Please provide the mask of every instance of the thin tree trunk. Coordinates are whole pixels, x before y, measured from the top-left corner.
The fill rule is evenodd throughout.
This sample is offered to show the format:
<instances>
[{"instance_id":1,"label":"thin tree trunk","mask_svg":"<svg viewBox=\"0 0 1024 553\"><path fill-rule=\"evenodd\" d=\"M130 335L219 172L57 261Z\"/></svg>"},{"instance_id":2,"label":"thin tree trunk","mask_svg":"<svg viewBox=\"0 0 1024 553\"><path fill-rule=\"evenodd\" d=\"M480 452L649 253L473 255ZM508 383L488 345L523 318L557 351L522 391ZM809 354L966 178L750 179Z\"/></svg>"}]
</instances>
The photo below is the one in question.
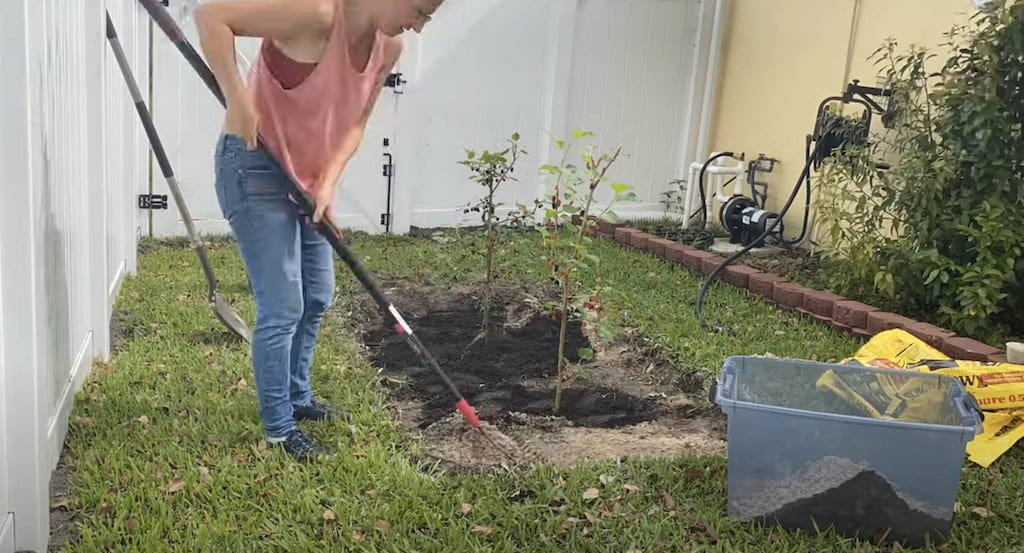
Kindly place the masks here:
<instances>
[{"instance_id":1,"label":"thin tree trunk","mask_svg":"<svg viewBox=\"0 0 1024 553\"><path fill-rule=\"evenodd\" d=\"M553 410L554 415L559 412L562 396L563 381L565 358L564 354L567 330L567 325L569 301L569 275L563 276L562 314L560 332L558 354L558 365L556 385L556 391Z\"/></svg>"}]
</instances>

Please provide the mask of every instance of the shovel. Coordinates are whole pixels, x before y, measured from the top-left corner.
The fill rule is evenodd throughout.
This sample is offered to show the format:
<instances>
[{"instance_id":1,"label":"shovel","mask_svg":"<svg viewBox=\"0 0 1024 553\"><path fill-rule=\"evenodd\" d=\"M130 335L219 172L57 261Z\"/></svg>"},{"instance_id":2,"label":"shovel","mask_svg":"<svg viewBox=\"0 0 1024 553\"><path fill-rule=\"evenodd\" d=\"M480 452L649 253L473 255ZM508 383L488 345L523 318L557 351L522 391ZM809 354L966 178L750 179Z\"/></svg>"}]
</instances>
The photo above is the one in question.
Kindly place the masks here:
<instances>
[{"instance_id":1,"label":"shovel","mask_svg":"<svg viewBox=\"0 0 1024 553\"><path fill-rule=\"evenodd\" d=\"M217 318L234 334L251 343L251 333L247 325L225 300L218 294L216 277L206 251L205 246L195 230L194 224L163 146L130 68L108 12L106 18L106 27L107 37L149 140L150 144L186 227L192 248L196 251L209 287L208 300Z\"/></svg>"}]
</instances>

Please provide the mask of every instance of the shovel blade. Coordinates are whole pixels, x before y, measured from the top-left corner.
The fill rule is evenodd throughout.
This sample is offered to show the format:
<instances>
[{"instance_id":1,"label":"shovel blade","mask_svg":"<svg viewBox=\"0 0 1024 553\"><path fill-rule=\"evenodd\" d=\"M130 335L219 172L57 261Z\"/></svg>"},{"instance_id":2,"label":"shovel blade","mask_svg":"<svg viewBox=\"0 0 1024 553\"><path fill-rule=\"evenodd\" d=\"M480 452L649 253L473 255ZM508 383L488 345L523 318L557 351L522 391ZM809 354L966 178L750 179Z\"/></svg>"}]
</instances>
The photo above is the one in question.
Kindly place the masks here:
<instances>
[{"instance_id":1,"label":"shovel blade","mask_svg":"<svg viewBox=\"0 0 1024 553\"><path fill-rule=\"evenodd\" d=\"M247 342L251 343L251 332L247 325L228 303L223 300L218 294L214 294L212 302L214 312L224 325L235 334Z\"/></svg>"}]
</instances>

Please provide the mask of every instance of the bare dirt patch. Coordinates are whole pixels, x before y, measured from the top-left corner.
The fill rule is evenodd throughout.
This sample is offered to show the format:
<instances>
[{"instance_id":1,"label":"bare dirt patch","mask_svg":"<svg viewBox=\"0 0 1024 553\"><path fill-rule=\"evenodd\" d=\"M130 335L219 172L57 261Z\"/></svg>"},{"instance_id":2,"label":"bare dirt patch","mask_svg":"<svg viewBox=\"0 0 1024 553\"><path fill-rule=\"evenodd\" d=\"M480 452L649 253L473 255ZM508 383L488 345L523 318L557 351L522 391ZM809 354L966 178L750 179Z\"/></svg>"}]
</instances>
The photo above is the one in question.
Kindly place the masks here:
<instances>
[{"instance_id":1,"label":"bare dirt patch","mask_svg":"<svg viewBox=\"0 0 1024 553\"><path fill-rule=\"evenodd\" d=\"M566 384L560 412L552 413L557 359L559 322L547 317L536 305L552 298L553 290L534 287L505 288L499 292L499 308L484 339L481 334L483 316L477 308L480 295L475 287L447 289L401 280L384 285L387 294L456 385L484 419L529 448L545 462L568 466L587 461L673 456L686 453L725 454L725 417L699 400L693 377L661 358L645 354L627 338L608 343L579 321L571 325L565 354L574 367L572 380ZM378 367L401 424L421 437L425 454L459 470L479 470L506 465L510 459L484 442L454 410L454 400L437 374L423 364L372 303L361 303L355 314L372 361ZM593 349L593 358L580 352Z\"/></svg>"},{"instance_id":2,"label":"bare dirt patch","mask_svg":"<svg viewBox=\"0 0 1024 553\"><path fill-rule=\"evenodd\" d=\"M62 551L76 541L79 535L78 526L78 517L72 510L70 506L71 500L70 494L74 469L68 450L65 448L62 452L57 466L51 476L49 485L50 503L49 515L50 521L50 540L48 551L53 552Z\"/></svg>"},{"instance_id":3,"label":"bare dirt patch","mask_svg":"<svg viewBox=\"0 0 1024 553\"><path fill-rule=\"evenodd\" d=\"M135 332L138 322L133 313L129 310L115 308L112 313L109 325L110 341L110 345L112 353L117 353L124 349L128 343L135 338Z\"/></svg>"}]
</instances>

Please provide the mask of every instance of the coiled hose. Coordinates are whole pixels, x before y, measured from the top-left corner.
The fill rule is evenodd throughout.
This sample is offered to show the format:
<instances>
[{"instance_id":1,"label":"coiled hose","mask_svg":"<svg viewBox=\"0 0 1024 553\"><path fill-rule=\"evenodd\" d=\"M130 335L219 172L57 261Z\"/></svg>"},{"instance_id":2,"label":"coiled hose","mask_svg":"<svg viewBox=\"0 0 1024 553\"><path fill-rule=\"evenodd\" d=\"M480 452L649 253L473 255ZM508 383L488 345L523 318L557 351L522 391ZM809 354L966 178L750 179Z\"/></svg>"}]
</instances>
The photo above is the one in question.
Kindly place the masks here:
<instances>
[{"instance_id":1,"label":"coiled hose","mask_svg":"<svg viewBox=\"0 0 1024 553\"><path fill-rule=\"evenodd\" d=\"M813 160L818 154L823 142L817 141L812 153L808 156L802 171L793 190L779 214L765 230L762 235L728 258L711 272L705 280L699 293L695 308L695 313L703 328L718 332L725 332L733 336L737 335L734 330L717 324L708 323L703 312L703 306L710 286L725 269L751 250L755 244L759 243L774 232L775 228L781 221L792 205L810 171Z\"/></svg>"}]
</instances>

